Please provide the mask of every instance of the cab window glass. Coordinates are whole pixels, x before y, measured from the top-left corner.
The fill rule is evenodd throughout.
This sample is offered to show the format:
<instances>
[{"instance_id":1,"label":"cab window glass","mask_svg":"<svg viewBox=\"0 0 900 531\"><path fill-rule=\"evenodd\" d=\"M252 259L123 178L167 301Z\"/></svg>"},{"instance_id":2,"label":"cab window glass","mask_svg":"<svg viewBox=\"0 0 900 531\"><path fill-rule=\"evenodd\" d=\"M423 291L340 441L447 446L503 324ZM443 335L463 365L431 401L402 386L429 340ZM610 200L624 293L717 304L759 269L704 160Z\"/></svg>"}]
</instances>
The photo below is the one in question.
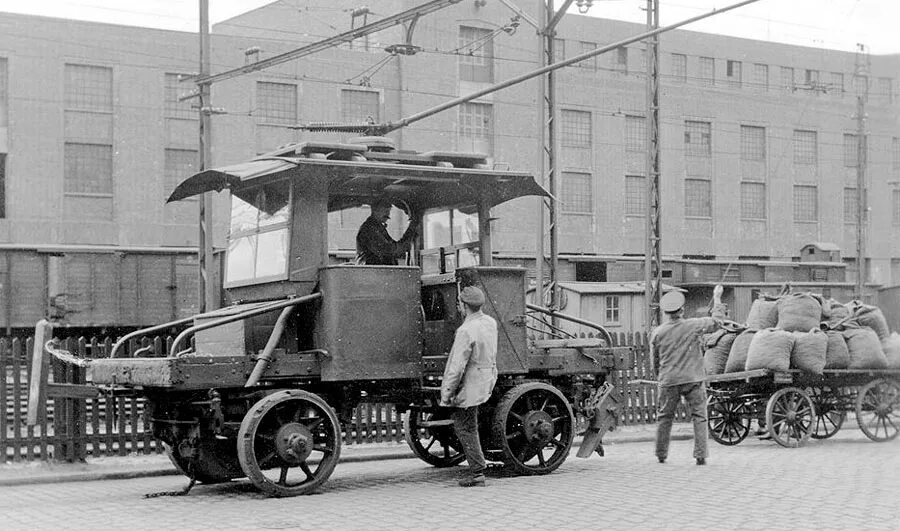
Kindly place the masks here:
<instances>
[{"instance_id":1,"label":"cab window glass","mask_svg":"<svg viewBox=\"0 0 900 531\"><path fill-rule=\"evenodd\" d=\"M262 186L241 190L232 194L232 208L229 241L226 262L226 284L276 280L287 277L290 206L290 183L286 180Z\"/></svg>"}]
</instances>

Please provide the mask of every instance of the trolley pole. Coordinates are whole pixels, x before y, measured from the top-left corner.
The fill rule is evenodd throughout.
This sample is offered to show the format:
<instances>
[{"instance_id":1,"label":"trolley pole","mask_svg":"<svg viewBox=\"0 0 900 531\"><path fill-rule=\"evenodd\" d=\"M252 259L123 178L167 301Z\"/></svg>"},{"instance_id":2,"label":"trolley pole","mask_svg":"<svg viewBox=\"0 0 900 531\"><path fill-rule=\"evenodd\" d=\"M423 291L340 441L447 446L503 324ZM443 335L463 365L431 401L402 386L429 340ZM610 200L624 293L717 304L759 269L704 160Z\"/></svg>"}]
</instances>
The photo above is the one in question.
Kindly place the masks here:
<instances>
[{"instance_id":1,"label":"trolley pole","mask_svg":"<svg viewBox=\"0 0 900 531\"><path fill-rule=\"evenodd\" d=\"M200 56L199 109L199 142L200 154L199 158L200 172L211 167L211 84L203 81L209 76L210 66L209 5L209 0L200 0ZM211 192L205 192L199 202L199 226L198 257L200 277L199 306L201 313L218 307L212 272L213 264L213 252L212 248L213 232L212 199Z\"/></svg>"},{"instance_id":2,"label":"trolley pole","mask_svg":"<svg viewBox=\"0 0 900 531\"><path fill-rule=\"evenodd\" d=\"M660 324L661 270L660 179L659 110L659 39L657 33L646 39L647 53L647 91L646 114L647 145L646 172L647 186L646 239L644 272L645 276L646 318L646 330L648 334L656 325ZM647 32L659 29L659 0L647 0Z\"/></svg>"},{"instance_id":3,"label":"trolley pole","mask_svg":"<svg viewBox=\"0 0 900 531\"><path fill-rule=\"evenodd\" d=\"M866 249L867 227L867 190L866 181L867 147L865 125L865 109L868 92L868 80L867 57L864 44L858 44L856 71L856 80L866 84L857 96L856 120L857 124L857 220L857 246L856 250L857 260L856 296L859 300L863 299L865 286L867 279Z\"/></svg>"}]
</instances>

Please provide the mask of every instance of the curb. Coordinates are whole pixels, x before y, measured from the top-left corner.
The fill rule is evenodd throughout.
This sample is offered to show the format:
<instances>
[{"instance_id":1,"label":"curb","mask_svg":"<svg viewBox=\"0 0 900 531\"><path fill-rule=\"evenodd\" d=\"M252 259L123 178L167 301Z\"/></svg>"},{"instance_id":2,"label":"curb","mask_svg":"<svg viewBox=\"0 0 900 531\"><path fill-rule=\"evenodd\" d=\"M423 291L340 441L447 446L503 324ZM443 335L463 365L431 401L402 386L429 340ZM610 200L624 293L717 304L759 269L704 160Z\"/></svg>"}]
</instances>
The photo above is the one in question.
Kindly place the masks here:
<instances>
[{"instance_id":1,"label":"curb","mask_svg":"<svg viewBox=\"0 0 900 531\"><path fill-rule=\"evenodd\" d=\"M7 487L59 483L107 480L120 480L167 476L181 476L181 472L167 462L165 468L156 467L124 471L91 471L75 473L44 474L40 475L5 478L0 477L0 487ZM386 449L382 453L372 452L359 455L347 455L340 458L339 463L355 463L409 459L417 459L405 446L398 445L398 447ZM654 441L654 434L621 437L604 443L605 448L613 447L619 444L645 443ZM692 434L685 434L673 433L670 439L676 441L692 439ZM579 448L582 440L578 439L573 442L572 450Z\"/></svg>"}]
</instances>

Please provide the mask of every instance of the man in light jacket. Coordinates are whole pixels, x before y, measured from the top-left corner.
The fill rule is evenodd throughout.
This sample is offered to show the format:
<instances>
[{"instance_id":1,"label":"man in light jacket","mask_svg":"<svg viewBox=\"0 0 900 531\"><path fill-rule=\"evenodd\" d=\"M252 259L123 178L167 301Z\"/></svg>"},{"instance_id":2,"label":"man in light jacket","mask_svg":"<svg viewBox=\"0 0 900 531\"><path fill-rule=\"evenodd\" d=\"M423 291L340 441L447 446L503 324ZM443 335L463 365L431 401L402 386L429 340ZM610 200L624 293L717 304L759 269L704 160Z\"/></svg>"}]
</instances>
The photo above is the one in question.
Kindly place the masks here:
<instances>
[{"instance_id":1,"label":"man in light jacket","mask_svg":"<svg viewBox=\"0 0 900 531\"><path fill-rule=\"evenodd\" d=\"M469 465L470 475L460 480L459 485L464 487L485 486L485 475L486 463L481 447L478 429L478 405L486 402L490 397L498 375L496 363L497 341L497 323L493 318L484 314L480 309L485 302L485 295L478 287L468 286L461 291L459 297L460 310L465 316L464 323L458 328L444 371L441 390L441 406L454 408L452 415L456 434L461 443Z\"/></svg>"}]
</instances>

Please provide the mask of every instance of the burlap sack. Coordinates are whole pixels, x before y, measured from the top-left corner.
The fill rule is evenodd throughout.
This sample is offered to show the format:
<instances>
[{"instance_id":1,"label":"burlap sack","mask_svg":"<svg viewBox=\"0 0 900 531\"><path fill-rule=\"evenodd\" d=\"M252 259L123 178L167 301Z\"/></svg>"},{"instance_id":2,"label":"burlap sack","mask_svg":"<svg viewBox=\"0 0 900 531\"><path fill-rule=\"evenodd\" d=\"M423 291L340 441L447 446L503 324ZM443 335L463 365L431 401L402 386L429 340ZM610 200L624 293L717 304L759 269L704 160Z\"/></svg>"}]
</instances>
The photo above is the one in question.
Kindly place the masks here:
<instances>
[{"instance_id":1,"label":"burlap sack","mask_svg":"<svg viewBox=\"0 0 900 531\"><path fill-rule=\"evenodd\" d=\"M821 375L827 360L827 352L829 339L826 333L816 327L808 332L793 332L794 340L793 348L790 358L790 367L814 374Z\"/></svg>"},{"instance_id":2,"label":"burlap sack","mask_svg":"<svg viewBox=\"0 0 900 531\"><path fill-rule=\"evenodd\" d=\"M705 343L704 364L706 374L711 375L724 373L728 358L735 339L738 335L737 333L730 333L724 330L721 330L713 334L708 335Z\"/></svg>"},{"instance_id":3,"label":"burlap sack","mask_svg":"<svg viewBox=\"0 0 900 531\"><path fill-rule=\"evenodd\" d=\"M760 330L768 328L775 327L778 321L778 315L777 300L769 300L761 298L757 298L752 305L747 320L747 327L751 329L758 329Z\"/></svg>"},{"instance_id":4,"label":"burlap sack","mask_svg":"<svg viewBox=\"0 0 900 531\"><path fill-rule=\"evenodd\" d=\"M822 317L822 307L819 301L810 293L791 293L780 298L778 302L778 315L777 328L789 331L805 331L819 327Z\"/></svg>"},{"instance_id":5,"label":"burlap sack","mask_svg":"<svg viewBox=\"0 0 900 531\"><path fill-rule=\"evenodd\" d=\"M826 331L827 341L826 358L825 369L845 369L849 367L850 363L850 356L847 344L842 333L838 331Z\"/></svg>"},{"instance_id":6,"label":"burlap sack","mask_svg":"<svg viewBox=\"0 0 900 531\"><path fill-rule=\"evenodd\" d=\"M877 335L872 329L865 327L855 329L849 329L842 332L843 336L847 343L850 359L849 369L883 369L887 367L887 360L883 351Z\"/></svg>"},{"instance_id":7,"label":"burlap sack","mask_svg":"<svg viewBox=\"0 0 900 531\"><path fill-rule=\"evenodd\" d=\"M844 305L831 298L827 303L830 307L830 315L827 320L828 328L833 329L840 326L844 320L850 316L850 310Z\"/></svg>"},{"instance_id":8,"label":"burlap sack","mask_svg":"<svg viewBox=\"0 0 900 531\"><path fill-rule=\"evenodd\" d=\"M750 345L754 335L758 330L748 329L739 334L734 340L726 363L725 372L727 373L744 371L746 366L747 357Z\"/></svg>"},{"instance_id":9,"label":"burlap sack","mask_svg":"<svg viewBox=\"0 0 900 531\"><path fill-rule=\"evenodd\" d=\"M852 301L850 309L855 320L862 326L868 327L875 331L880 341L886 339L891 335L885 318L880 309L874 306L862 304L857 301Z\"/></svg>"},{"instance_id":10,"label":"burlap sack","mask_svg":"<svg viewBox=\"0 0 900 531\"><path fill-rule=\"evenodd\" d=\"M889 368L894 369L900 369L900 334L893 332L886 338L881 341L883 351L885 355Z\"/></svg>"},{"instance_id":11,"label":"burlap sack","mask_svg":"<svg viewBox=\"0 0 900 531\"><path fill-rule=\"evenodd\" d=\"M787 371L790 367L791 354L794 338L791 332L775 328L768 328L759 331L754 335L749 345L745 370L770 369L777 371Z\"/></svg>"}]
</instances>

